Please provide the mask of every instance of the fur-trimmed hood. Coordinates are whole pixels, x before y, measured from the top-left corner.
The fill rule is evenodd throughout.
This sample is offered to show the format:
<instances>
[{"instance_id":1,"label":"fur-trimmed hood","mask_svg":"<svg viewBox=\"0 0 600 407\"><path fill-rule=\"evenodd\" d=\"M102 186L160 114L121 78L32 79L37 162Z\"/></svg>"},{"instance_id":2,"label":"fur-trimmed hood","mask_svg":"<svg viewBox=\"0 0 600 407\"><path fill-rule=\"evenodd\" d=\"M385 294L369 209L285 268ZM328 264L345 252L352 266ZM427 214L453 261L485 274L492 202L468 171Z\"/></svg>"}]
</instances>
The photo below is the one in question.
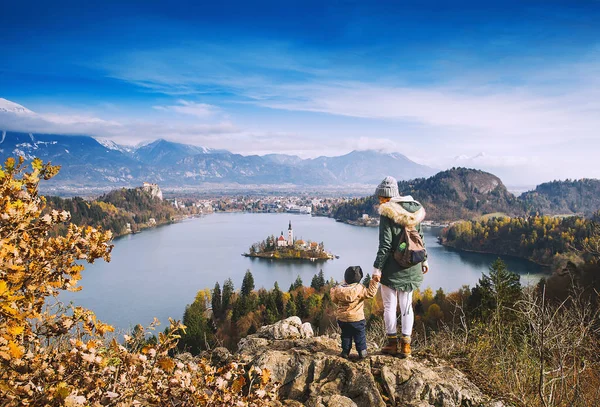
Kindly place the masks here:
<instances>
[{"instance_id":1,"label":"fur-trimmed hood","mask_svg":"<svg viewBox=\"0 0 600 407\"><path fill-rule=\"evenodd\" d=\"M400 197L380 205L379 210L380 215L387 217L394 221L396 223L402 226L415 226L422 222L426 216L426 212L422 205L418 202L413 200L412 197Z\"/></svg>"}]
</instances>

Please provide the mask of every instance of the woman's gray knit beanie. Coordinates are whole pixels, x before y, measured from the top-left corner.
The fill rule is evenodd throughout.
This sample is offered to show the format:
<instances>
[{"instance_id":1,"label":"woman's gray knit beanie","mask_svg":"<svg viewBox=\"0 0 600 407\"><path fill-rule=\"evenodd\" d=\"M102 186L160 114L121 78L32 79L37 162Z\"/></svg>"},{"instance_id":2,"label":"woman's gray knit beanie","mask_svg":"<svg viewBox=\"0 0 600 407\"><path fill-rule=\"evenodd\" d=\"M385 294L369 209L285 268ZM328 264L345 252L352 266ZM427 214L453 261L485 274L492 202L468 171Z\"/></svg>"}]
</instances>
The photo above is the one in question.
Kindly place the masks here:
<instances>
[{"instance_id":1,"label":"woman's gray knit beanie","mask_svg":"<svg viewBox=\"0 0 600 407\"><path fill-rule=\"evenodd\" d=\"M399 197L398 183L397 183L396 179L388 175L377 187L375 193L376 196L395 198Z\"/></svg>"}]
</instances>

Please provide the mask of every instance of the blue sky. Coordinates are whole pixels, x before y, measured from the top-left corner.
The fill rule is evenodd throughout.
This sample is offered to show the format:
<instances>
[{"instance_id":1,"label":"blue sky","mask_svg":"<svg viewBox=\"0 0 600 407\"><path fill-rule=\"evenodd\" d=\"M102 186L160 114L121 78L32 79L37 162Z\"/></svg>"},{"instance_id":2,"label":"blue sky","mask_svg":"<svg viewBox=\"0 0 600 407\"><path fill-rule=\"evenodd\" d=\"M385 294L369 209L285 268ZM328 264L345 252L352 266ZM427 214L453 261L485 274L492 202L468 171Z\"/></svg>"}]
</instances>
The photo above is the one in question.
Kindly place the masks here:
<instances>
[{"instance_id":1,"label":"blue sky","mask_svg":"<svg viewBox=\"0 0 600 407\"><path fill-rule=\"evenodd\" d=\"M523 185L546 180L600 176L600 167L594 163L600 144L600 1L525 1L313 2L309 1L237 2L96 2L3 2L0 6L0 51L3 62L0 72L0 97L25 106L37 114L29 117L0 116L0 127L29 131L89 134L128 144L160 138L246 153L281 152L308 157L343 154L354 149L380 149L400 152L415 160L439 168L462 165L487 169L503 177L508 184Z\"/></svg>"}]
</instances>

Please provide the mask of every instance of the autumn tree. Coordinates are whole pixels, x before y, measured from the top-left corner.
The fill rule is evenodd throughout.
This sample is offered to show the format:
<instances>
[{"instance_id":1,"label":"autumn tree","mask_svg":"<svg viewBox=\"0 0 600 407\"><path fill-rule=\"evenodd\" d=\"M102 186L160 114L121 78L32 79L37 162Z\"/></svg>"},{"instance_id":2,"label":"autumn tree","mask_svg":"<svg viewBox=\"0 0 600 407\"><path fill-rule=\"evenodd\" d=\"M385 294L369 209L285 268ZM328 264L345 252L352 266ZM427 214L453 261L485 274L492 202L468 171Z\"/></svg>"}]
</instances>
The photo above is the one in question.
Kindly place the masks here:
<instances>
[{"instance_id":1,"label":"autumn tree","mask_svg":"<svg viewBox=\"0 0 600 407\"><path fill-rule=\"evenodd\" d=\"M124 346L115 339L109 340L103 336L113 328L97 320L93 312L71 305L53 304L50 300L64 290L77 291L84 261L91 263L98 259L110 260L111 233L90 226L80 227L69 222L70 215L68 211L45 210L46 200L37 193L40 180L48 180L58 173L58 168L35 158L28 173L22 157L17 161L10 157L0 169L0 398L3 407L29 406L172 405L270 405L276 394L269 382L268 371L252 372L234 364L218 369L202 360L182 364L170 356L184 327L175 321L153 341L143 327L137 326L132 336L124 335ZM155 320L148 329L155 329L159 322ZM62 230L61 234L52 234L60 225Z\"/></svg>"}]
</instances>

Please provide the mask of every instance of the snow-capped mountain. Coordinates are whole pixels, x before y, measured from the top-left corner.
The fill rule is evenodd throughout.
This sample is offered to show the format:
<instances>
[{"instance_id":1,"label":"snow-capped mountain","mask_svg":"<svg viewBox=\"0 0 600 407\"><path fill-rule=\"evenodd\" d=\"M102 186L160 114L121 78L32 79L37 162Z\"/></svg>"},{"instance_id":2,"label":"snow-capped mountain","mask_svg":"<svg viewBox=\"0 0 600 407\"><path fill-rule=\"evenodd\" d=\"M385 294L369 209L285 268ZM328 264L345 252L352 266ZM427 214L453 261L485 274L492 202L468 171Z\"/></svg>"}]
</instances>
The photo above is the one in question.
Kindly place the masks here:
<instances>
[{"instance_id":1,"label":"snow-capped mountain","mask_svg":"<svg viewBox=\"0 0 600 407\"><path fill-rule=\"evenodd\" d=\"M35 113L28 109L23 106L3 98L0 98L0 112L4 113L23 114L33 114Z\"/></svg>"},{"instance_id":2,"label":"snow-capped mountain","mask_svg":"<svg viewBox=\"0 0 600 407\"><path fill-rule=\"evenodd\" d=\"M7 131L1 127L9 123L1 120L3 116L11 118L42 117L15 102L0 98L0 158L2 162L9 157L21 156L28 160L38 157L45 161L62 166L59 175L49 183L55 187L84 188L100 188L138 185L144 181L159 183L165 187L192 187L211 182L261 185L295 185L338 186L376 183L391 173L400 180L433 175L437 170L415 163L399 153L385 153L373 151L356 151L337 157L321 157L313 159L302 159L296 156L273 154L264 156L235 154L228 151L178 143L160 139L136 146L122 146L109 139L80 136Z\"/></svg>"}]
</instances>

